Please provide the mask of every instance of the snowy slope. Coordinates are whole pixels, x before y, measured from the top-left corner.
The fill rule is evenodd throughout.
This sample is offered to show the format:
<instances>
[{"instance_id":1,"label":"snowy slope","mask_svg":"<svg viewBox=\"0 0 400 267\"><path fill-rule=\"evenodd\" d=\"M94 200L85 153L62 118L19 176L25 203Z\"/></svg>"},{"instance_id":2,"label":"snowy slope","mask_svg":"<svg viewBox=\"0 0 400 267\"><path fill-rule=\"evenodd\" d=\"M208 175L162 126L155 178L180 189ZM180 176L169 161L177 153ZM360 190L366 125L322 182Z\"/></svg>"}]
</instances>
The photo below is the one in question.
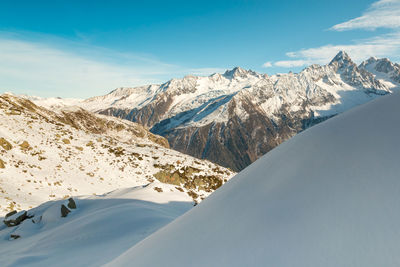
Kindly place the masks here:
<instances>
[{"instance_id":1,"label":"snowy slope","mask_svg":"<svg viewBox=\"0 0 400 267\"><path fill-rule=\"evenodd\" d=\"M172 184L184 194L190 194L194 200L200 201L221 185L232 176L232 172L207 161L199 160L168 148L168 142L162 137L154 135L140 125L124 120L91 113L77 107L68 107L52 111L37 106L25 99L6 94L0 96L0 216L10 211L32 208L46 201L80 195L91 195L102 194L116 189L144 185L158 180Z\"/></svg>"},{"instance_id":2,"label":"snowy slope","mask_svg":"<svg viewBox=\"0 0 400 267\"><path fill-rule=\"evenodd\" d=\"M389 95L351 110L305 131L285 142L241 172L199 205L164 228L139 243L111 262L107 266L253 266L326 266L363 266L400 266L400 233L399 229L400 213L400 168L399 161L400 141L400 94Z\"/></svg>"},{"instance_id":3,"label":"snowy slope","mask_svg":"<svg viewBox=\"0 0 400 267\"><path fill-rule=\"evenodd\" d=\"M134 88L119 88L107 95L91 98L77 103L81 106L92 111L114 116L137 122L150 128L152 132L167 138L173 149L200 158L204 158L235 170L241 170L270 150L294 135L315 124L351 108L400 89L400 70L397 65L389 61L385 64L367 63L357 66L345 52L339 52L328 65L312 65L297 73L279 74L270 76L238 67L221 74L216 73L207 77L187 76L181 79L173 79L165 83ZM397 82L393 77L398 77ZM40 105L45 101L39 101ZM381 62L383 59L375 60Z\"/></svg>"},{"instance_id":4,"label":"snowy slope","mask_svg":"<svg viewBox=\"0 0 400 267\"><path fill-rule=\"evenodd\" d=\"M63 202L66 206L69 201L61 200L48 202L27 212L33 217L24 221L18 226L12 227L0 226L0 266L99 266L111 260L145 237L193 207L191 198L177 190L171 185L157 183L146 186L119 190L101 196L75 197L76 207L64 218L60 216L60 207ZM154 190L155 186L164 188L165 193L161 194ZM20 237L17 239L10 238L11 235Z\"/></svg>"}]
</instances>

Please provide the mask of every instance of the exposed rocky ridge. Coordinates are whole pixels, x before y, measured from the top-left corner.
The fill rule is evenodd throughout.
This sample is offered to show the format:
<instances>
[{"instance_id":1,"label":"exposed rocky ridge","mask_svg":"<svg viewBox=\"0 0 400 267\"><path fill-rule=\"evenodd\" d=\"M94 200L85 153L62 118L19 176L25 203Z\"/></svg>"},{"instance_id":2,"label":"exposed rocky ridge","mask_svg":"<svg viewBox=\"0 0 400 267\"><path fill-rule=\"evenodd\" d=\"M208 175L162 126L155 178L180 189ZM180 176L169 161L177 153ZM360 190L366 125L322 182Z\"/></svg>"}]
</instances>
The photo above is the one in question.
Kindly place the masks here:
<instances>
[{"instance_id":1,"label":"exposed rocky ridge","mask_svg":"<svg viewBox=\"0 0 400 267\"><path fill-rule=\"evenodd\" d=\"M222 74L214 74L207 77L186 76L182 79L173 79L163 84L132 88L119 88L107 95L86 100L79 104L102 114L114 116L137 122L151 129L152 132L166 137L172 148L199 158L204 158L239 171L285 140L306 128L346 110L380 96L390 93L399 86L395 78L389 80L387 78L400 76L397 64L387 63L387 67L381 66L383 61L374 65L374 73L370 71L372 65L364 63L358 67L345 52L339 52L328 65L311 65L299 73L278 74L270 76L237 67ZM376 74L385 71L384 75Z\"/></svg>"},{"instance_id":2,"label":"exposed rocky ridge","mask_svg":"<svg viewBox=\"0 0 400 267\"><path fill-rule=\"evenodd\" d=\"M221 185L232 176L233 172L207 161L197 159L170 149L165 138L151 133L142 125L117 118L92 113L77 107L69 107L51 110L36 105L27 99L3 93L0 98L0 215L12 210L28 209L45 201L79 195L101 194L119 188L145 185L151 183L162 189L164 185L157 181L157 174L163 171L166 177L162 182L173 184L168 178L176 172L181 173L179 183L173 183L176 191L190 196L195 201L200 201L216 189L216 185ZM198 171L183 172L192 168Z\"/></svg>"},{"instance_id":3,"label":"exposed rocky ridge","mask_svg":"<svg viewBox=\"0 0 400 267\"><path fill-rule=\"evenodd\" d=\"M396 63L391 62L390 60L386 58L378 59L374 57L372 57L367 60L361 63L359 67L371 73L376 77L393 83L396 84L400 83L400 65Z\"/></svg>"}]
</instances>

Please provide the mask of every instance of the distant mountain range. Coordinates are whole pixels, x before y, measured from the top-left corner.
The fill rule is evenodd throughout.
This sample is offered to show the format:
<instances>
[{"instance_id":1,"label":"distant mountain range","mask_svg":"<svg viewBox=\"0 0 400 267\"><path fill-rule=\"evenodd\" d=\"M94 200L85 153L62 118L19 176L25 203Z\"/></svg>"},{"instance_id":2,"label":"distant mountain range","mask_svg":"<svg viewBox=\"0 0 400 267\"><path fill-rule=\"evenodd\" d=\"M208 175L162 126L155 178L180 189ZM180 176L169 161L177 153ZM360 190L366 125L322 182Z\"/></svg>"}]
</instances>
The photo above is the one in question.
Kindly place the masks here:
<instances>
[{"instance_id":1,"label":"distant mountain range","mask_svg":"<svg viewBox=\"0 0 400 267\"><path fill-rule=\"evenodd\" d=\"M217 73L207 77L187 76L181 79L173 79L163 84L151 85L132 88L119 88L106 95L95 97L81 101L69 101L69 104L77 104L92 111L125 119L139 123L149 128L151 132L166 137L172 148L195 157L209 160L236 171L243 169L261 156L289 138L315 124L353 107L394 91L400 87L400 66L385 58L379 59L372 57L357 66L345 52L341 51L326 65L312 65L297 73L279 74L270 76L237 67L222 74ZM39 104L66 104L63 100L38 99L32 99Z\"/></svg>"}]
</instances>

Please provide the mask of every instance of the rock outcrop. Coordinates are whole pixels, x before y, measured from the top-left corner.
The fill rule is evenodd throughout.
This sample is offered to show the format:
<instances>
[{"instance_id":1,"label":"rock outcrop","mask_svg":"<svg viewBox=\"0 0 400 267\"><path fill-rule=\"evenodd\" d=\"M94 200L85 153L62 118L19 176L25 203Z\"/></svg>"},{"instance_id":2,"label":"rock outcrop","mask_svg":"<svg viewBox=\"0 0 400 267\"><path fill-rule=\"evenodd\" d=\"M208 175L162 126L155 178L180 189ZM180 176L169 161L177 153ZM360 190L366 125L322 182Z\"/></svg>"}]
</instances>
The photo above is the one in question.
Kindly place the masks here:
<instances>
[{"instance_id":1,"label":"rock outcrop","mask_svg":"<svg viewBox=\"0 0 400 267\"><path fill-rule=\"evenodd\" d=\"M19 225L21 222L28 218L30 218L31 217L27 215L27 211L23 210L24 211L16 212L18 211L13 211L7 214L6 215L4 220L3 221L6 226L11 227Z\"/></svg>"},{"instance_id":2,"label":"rock outcrop","mask_svg":"<svg viewBox=\"0 0 400 267\"><path fill-rule=\"evenodd\" d=\"M73 198L69 198L68 201L68 205L67 203L68 208L72 209L76 209L76 204Z\"/></svg>"},{"instance_id":3,"label":"rock outcrop","mask_svg":"<svg viewBox=\"0 0 400 267\"><path fill-rule=\"evenodd\" d=\"M67 215L71 212L63 203L61 206L61 217L67 217Z\"/></svg>"}]
</instances>

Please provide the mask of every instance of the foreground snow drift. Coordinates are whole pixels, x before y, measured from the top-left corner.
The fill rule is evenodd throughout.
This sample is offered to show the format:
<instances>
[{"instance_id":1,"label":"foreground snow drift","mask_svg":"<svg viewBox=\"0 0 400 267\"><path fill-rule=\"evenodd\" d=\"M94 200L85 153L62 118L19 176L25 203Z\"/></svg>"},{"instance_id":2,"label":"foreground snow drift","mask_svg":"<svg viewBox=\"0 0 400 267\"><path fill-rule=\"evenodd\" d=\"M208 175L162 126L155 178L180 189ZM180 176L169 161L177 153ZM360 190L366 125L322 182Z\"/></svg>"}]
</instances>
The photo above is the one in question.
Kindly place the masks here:
<instances>
[{"instance_id":1,"label":"foreground snow drift","mask_svg":"<svg viewBox=\"0 0 400 267\"><path fill-rule=\"evenodd\" d=\"M400 266L400 163L400 94L380 98L307 130L281 145L244 170L198 206L167 226L136 245L110 263L109 266L305 266Z\"/></svg>"},{"instance_id":2,"label":"foreground snow drift","mask_svg":"<svg viewBox=\"0 0 400 267\"><path fill-rule=\"evenodd\" d=\"M98 266L108 262L119 255L133 245L188 210L193 206L192 199L184 193L177 190L173 186L155 182L147 186L114 191L103 196L81 197L75 198L76 208L71 210L66 217L61 217L60 208L62 204L67 206L68 200L62 200L47 202L36 208L29 210L27 213L30 218L25 220L17 226L12 227L0 226L0 266ZM164 190L163 194L158 193L155 189Z\"/></svg>"}]
</instances>

